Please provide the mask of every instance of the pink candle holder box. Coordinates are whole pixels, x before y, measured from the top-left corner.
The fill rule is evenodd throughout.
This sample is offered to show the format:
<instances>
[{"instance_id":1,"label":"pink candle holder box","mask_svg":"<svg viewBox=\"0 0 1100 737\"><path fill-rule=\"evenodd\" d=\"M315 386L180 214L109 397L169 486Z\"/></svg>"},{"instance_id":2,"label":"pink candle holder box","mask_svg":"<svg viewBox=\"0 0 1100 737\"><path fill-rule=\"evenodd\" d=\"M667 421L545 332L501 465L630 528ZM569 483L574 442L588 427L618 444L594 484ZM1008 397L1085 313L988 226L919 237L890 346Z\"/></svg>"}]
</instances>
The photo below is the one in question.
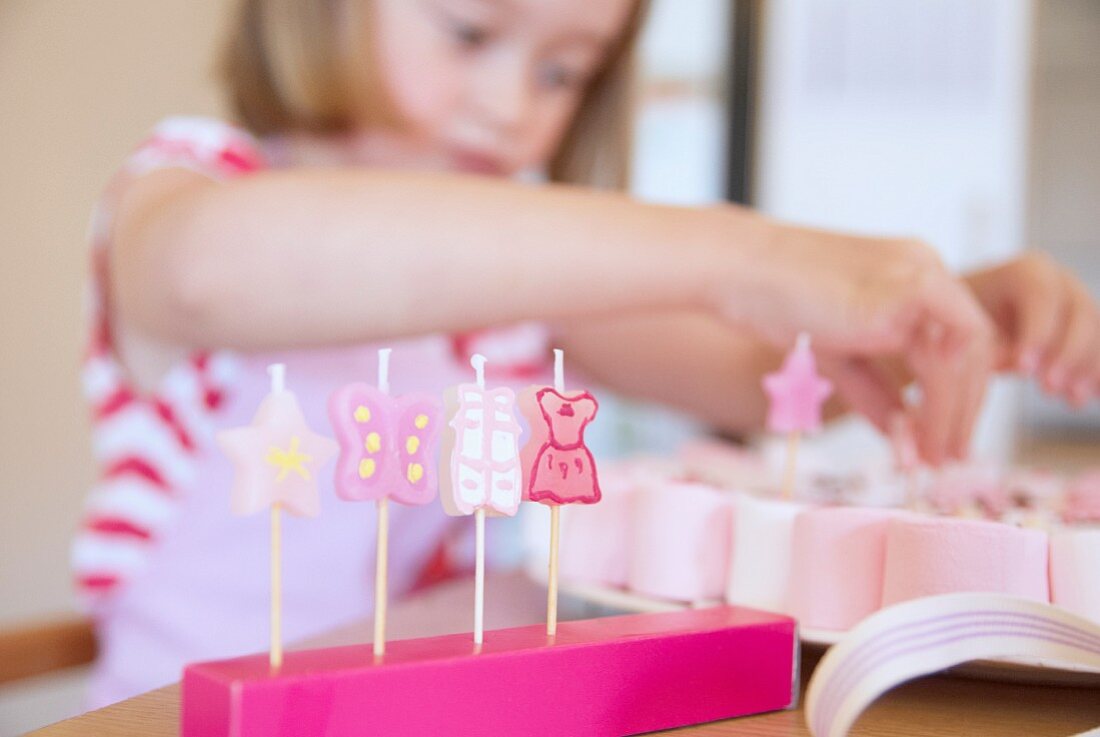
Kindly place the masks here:
<instances>
[{"instance_id":1,"label":"pink candle holder box","mask_svg":"<svg viewBox=\"0 0 1100 737\"><path fill-rule=\"evenodd\" d=\"M797 699L798 643L796 622L788 617L742 608L724 606L666 613L629 615L560 623L556 638L548 638L542 625L486 632L484 644L478 649L467 634L388 642L384 657L375 662L370 645L287 652L281 670L271 671L266 653L222 661L194 664L185 668L182 692L182 736L187 737L346 737L366 735L436 736L443 735L561 735L573 737L630 735L793 707Z\"/></svg>"}]
</instances>

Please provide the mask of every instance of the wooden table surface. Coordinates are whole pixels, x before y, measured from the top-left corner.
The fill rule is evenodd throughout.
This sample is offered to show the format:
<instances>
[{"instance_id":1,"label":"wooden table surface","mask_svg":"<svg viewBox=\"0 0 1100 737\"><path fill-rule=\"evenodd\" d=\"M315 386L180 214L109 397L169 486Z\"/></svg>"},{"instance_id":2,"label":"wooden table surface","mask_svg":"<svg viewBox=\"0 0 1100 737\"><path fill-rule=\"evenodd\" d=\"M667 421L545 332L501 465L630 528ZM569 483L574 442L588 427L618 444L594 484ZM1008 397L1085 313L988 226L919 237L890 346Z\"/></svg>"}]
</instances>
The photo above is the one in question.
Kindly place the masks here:
<instances>
[{"instance_id":1,"label":"wooden table surface","mask_svg":"<svg viewBox=\"0 0 1100 737\"><path fill-rule=\"evenodd\" d=\"M1100 688L1041 687L945 677L934 677L907 684L884 696L864 714L851 733L855 737L936 737L981 735L987 737L1027 735L1031 737L1065 736L1100 727ZM43 737L170 737L178 734L180 702L178 685L172 685L31 733ZM704 737L771 737L808 735L801 708L791 711L766 714L674 730L665 734Z\"/></svg>"},{"instance_id":2,"label":"wooden table surface","mask_svg":"<svg viewBox=\"0 0 1100 737\"><path fill-rule=\"evenodd\" d=\"M863 715L851 734L856 736L921 737L1024 735L1035 737L1072 735L1100 726L1100 687L1033 686L943 676L928 678L905 685L884 696ZM178 734L180 703L179 685L172 685L30 733L40 737L163 737ZM469 582L464 581L444 586L391 608L389 635L394 639L461 631L454 621L453 612L466 610L473 597ZM489 629L538 623L545 614L545 592L519 575L492 577L487 585L487 602L509 602L509 608L487 607L485 624ZM802 708L675 730L669 734L704 737L768 737L808 735ZM369 641L370 622L360 622L300 644L304 647L341 645ZM821 652L814 648L803 648L803 687Z\"/></svg>"}]
</instances>

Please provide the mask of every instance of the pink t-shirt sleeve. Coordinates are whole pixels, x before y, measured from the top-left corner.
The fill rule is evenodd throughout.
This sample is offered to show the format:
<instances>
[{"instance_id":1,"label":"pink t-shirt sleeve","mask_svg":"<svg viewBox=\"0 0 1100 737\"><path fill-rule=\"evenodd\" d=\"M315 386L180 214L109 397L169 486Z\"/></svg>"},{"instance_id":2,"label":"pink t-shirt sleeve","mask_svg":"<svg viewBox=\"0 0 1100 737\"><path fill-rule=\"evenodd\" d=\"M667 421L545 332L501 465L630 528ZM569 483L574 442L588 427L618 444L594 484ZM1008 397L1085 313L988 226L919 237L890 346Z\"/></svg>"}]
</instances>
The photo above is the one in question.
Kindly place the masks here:
<instances>
[{"instance_id":1,"label":"pink t-shirt sleeve","mask_svg":"<svg viewBox=\"0 0 1100 737\"><path fill-rule=\"evenodd\" d=\"M147 139L138 146L126 161L124 171L131 176L143 174L158 169L173 167L183 167L220 180L263 169L264 161L258 141L245 130L225 122L209 118L191 117L174 117L163 120L155 127Z\"/></svg>"},{"instance_id":2,"label":"pink t-shirt sleeve","mask_svg":"<svg viewBox=\"0 0 1100 737\"><path fill-rule=\"evenodd\" d=\"M74 540L72 559L77 588L89 605L101 609L145 564L149 555L175 519L180 499L188 492L181 484L197 461L210 417L222 406L232 380L225 355L198 353L173 368L160 387L152 391L139 391L118 355L112 323L108 261L111 253L114 215L122 191L137 177L160 169L183 167L220 181L257 171L265 167L259 144L249 133L224 122L202 118L173 118L161 122L124 162L95 209L90 230L92 265L88 288L88 339L82 374L85 393L91 411L97 478L86 502L84 515Z\"/></svg>"}]
</instances>

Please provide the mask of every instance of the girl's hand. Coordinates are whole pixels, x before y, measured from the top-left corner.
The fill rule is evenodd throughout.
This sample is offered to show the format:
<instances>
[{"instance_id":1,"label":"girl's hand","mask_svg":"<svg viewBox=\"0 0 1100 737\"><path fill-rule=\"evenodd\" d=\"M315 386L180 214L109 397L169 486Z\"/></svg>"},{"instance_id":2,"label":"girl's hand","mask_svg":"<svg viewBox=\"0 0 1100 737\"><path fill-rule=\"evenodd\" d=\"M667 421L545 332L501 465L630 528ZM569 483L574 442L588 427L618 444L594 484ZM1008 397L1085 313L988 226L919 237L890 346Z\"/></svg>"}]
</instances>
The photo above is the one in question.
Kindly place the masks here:
<instances>
[{"instance_id":1,"label":"girl's hand","mask_svg":"<svg viewBox=\"0 0 1100 737\"><path fill-rule=\"evenodd\" d=\"M1007 263L968 275L966 281L996 325L998 344L998 368L1018 371L1025 375L1035 376L1046 392L1058 396L1079 407L1095 397L1100 386L1100 311L1087 289L1072 273L1041 253L1029 252Z\"/></svg>"},{"instance_id":2,"label":"girl's hand","mask_svg":"<svg viewBox=\"0 0 1100 737\"><path fill-rule=\"evenodd\" d=\"M935 465L949 457L964 458L994 363L994 332L990 320L964 284L951 275L931 248L917 241L852 237L803 229L783 228L767 252L767 259L756 267L762 274L759 291L725 302L726 315L750 327L778 346L790 346L799 330L807 330L839 390L852 405L886 431L896 414L905 411L897 372L883 370L884 363L894 360L913 376L922 394L913 414L920 455Z\"/></svg>"}]
</instances>

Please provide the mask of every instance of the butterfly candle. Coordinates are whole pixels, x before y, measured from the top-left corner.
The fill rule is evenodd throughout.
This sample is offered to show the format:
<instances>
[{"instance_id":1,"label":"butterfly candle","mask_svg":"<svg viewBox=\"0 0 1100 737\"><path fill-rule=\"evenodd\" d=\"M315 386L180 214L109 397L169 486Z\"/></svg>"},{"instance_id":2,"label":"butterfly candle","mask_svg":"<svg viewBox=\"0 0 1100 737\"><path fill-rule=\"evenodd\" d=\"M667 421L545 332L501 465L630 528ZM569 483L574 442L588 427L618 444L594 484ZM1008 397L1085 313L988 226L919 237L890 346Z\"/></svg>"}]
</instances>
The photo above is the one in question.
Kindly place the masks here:
<instances>
[{"instance_id":1,"label":"butterfly candle","mask_svg":"<svg viewBox=\"0 0 1100 737\"><path fill-rule=\"evenodd\" d=\"M515 394L510 388L501 387L490 390L485 387L485 357L476 353L471 359L477 383L463 383L448 391L446 399L447 411L451 417L443 446L441 498L445 511L451 515L475 515L476 529L474 643L481 646L483 640L484 616L485 519L487 514L515 516L521 502L522 482L519 454L520 426L515 416Z\"/></svg>"},{"instance_id":2,"label":"butterfly candle","mask_svg":"<svg viewBox=\"0 0 1100 737\"><path fill-rule=\"evenodd\" d=\"M320 509L317 476L319 469L336 453L336 445L329 439L313 432L307 425L295 395L285 389L285 365L275 364L268 368L271 379L271 390L260 406L250 426L223 431L217 437L218 443L237 467L230 499L232 511L239 515L249 515L269 507L271 519L271 604L270 608L271 636L269 662L271 669L278 669L282 663L281 614L281 508L299 516L318 516Z\"/></svg>"},{"instance_id":3,"label":"butterfly candle","mask_svg":"<svg viewBox=\"0 0 1100 737\"><path fill-rule=\"evenodd\" d=\"M802 332L798 337L794 348L786 357L780 370L764 377L763 384L770 401L767 423L769 431L788 434L787 461L783 484L783 496L789 499L792 495L795 482L798 446L802 434L817 431L822 424L822 406L832 392L832 383L817 374L816 362L810 346L810 336Z\"/></svg>"},{"instance_id":4,"label":"butterfly candle","mask_svg":"<svg viewBox=\"0 0 1100 737\"><path fill-rule=\"evenodd\" d=\"M378 356L379 365L377 388L361 382L344 386L332 395L329 402L329 416L341 449L334 478L337 496L350 501L375 501L377 505L377 527L374 630L373 649L376 658L384 655L388 569L388 499L411 507L427 504L435 498L437 488L434 468L436 444L441 422L441 407L437 398L423 393L392 397L389 393L389 365L390 349L380 349Z\"/></svg>"},{"instance_id":5,"label":"butterfly candle","mask_svg":"<svg viewBox=\"0 0 1100 737\"><path fill-rule=\"evenodd\" d=\"M560 505L572 503L592 504L601 500L601 493L594 459L584 440L585 427L596 417L598 404L593 395L586 391L565 392L564 383L564 357L562 349L555 349L554 387L531 387L523 393L520 404L521 410L531 430L521 454L522 466L524 470L524 499L549 505L550 511L550 543L548 581L547 634L554 637L557 627L557 596Z\"/></svg>"}]
</instances>

